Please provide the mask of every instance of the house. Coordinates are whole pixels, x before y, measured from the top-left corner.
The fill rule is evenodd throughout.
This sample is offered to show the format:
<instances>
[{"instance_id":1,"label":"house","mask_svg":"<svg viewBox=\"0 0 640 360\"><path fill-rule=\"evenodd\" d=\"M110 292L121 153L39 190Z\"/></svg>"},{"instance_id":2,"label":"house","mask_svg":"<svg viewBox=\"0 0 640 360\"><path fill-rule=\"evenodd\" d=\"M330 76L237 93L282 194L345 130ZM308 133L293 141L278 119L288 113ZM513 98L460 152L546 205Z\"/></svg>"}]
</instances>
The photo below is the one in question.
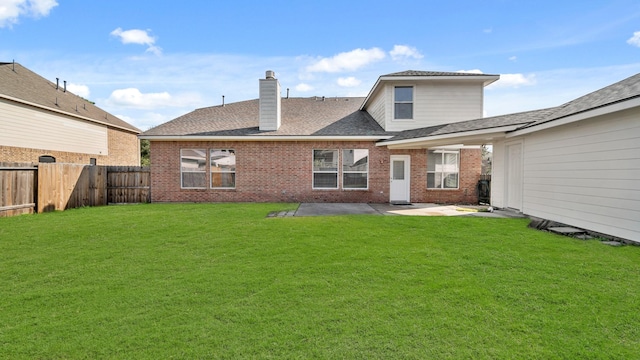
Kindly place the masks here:
<instances>
[{"instance_id":1,"label":"house","mask_svg":"<svg viewBox=\"0 0 640 360\"><path fill-rule=\"evenodd\" d=\"M140 130L115 116L97 107L93 103L74 94L66 89L66 81L53 83L17 63L0 63L0 162L38 162L42 155L57 162L87 164L94 162L100 165L129 165L140 166L140 156L138 135Z\"/></svg>"},{"instance_id":2,"label":"house","mask_svg":"<svg viewBox=\"0 0 640 360\"><path fill-rule=\"evenodd\" d=\"M431 148L453 143L466 145L493 144L493 158L491 202L494 207L514 209L528 215L625 239L640 242L640 74L633 76L557 107L406 131L379 143L391 149L415 146Z\"/></svg>"},{"instance_id":3,"label":"house","mask_svg":"<svg viewBox=\"0 0 640 360\"><path fill-rule=\"evenodd\" d=\"M476 188L481 169L481 151L479 145L462 146L455 143L434 147L413 144L406 146L388 146L384 143L415 129L439 127L481 117L483 113L483 91L485 86L499 79L497 75L415 71L407 71L381 76L366 97L281 97L281 87L273 71L267 71L265 78L259 80L259 99L201 108L144 132L139 138L150 140L152 196L154 202L390 202L404 203L413 202L472 203L477 201Z\"/></svg>"}]
</instances>

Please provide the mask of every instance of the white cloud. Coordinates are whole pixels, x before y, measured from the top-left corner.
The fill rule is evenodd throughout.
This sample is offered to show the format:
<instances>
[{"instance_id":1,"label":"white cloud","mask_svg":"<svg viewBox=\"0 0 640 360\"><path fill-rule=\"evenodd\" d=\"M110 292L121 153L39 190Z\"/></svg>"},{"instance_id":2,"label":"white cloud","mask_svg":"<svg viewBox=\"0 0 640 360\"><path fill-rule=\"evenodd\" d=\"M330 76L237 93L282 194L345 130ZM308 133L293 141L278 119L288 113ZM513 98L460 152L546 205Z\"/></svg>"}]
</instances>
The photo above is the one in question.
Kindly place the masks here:
<instances>
[{"instance_id":1,"label":"white cloud","mask_svg":"<svg viewBox=\"0 0 640 360\"><path fill-rule=\"evenodd\" d=\"M487 28L483 29L483 32L489 34L487 33L492 33L493 29L491 28Z\"/></svg>"},{"instance_id":2,"label":"white cloud","mask_svg":"<svg viewBox=\"0 0 640 360\"><path fill-rule=\"evenodd\" d=\"M636 31L638 32L634 32L633 36L629 39L627 41L628 44L635 46L640 47L640 31Z\"/></svg>"},{"instance_id":3,"label":"white cloud","mask_svg":"<svg viewBox=\"0 0 640 360\"><path fill-rule=\"evenodd\" d=\"M84 85L70 83L67 85L67 89L71 92L86 99L89 99L90 95L90 91L88 86Z\"/></svg>"},{"instance_id":4,"label":"white cloud","mask_svg":"<svg viewBox=\"0 0 640 360\"><path fill-rule=\"evenodd\" d=\"M508 60L513 61L517 61L517 56L512 56L508 58Z\"/></svg>"},{"instance_id":5,"label":"white cloud","mask_svg":"<svg viewBox=\"0 0 640 360\"><path fill-rule=\"evenodd\" d=\"M154 93L142 93L138 88L127 88L125 89L119 89L113 91L107 101L111 104L117 106L136 108L147 109L166 106L172 102L172 97L168 92Z\"/></svg>"},{"instance_id":6,"label":"white cloud","mask_svg":"<svg viewBox=\"0 0 640 360\"><path fill-rule=\"evenodd\" d=\"M348 77L344 78L340 77L337 81L337 84L342 87L353 87L357 86L361 84L361 80L358 79L354 77Z\"/></svg>"},{"instance_id":7,"label":"white cloud","mask_svg":"<svg viewBox=\"0 0 640 360\"><path fill-rule=\"evenodd\" d=\"M296 85L295 89L300 92L306 92L310 91L314 89L313 87L305 83L301 83L297 85Z\"/></svg>"},{"instance_id":8,"label":"white cloud","mask_svg":"<svg viewBox=\"0 0 640 360\"><path fill-rule=\"evenodd\" d=\"M0 28L5 27L11 27L12 25L18 23L19 16L28 16L36 18L41 17L48 16L52 8L59 4L54 0L0 0Z\"/></svg>"},{"instance_id":9,"label":"white cloud","mask_svg":"<svg viewBox=\"0 0 640 360\"><path fill-rule=\"evenodd\" d=\"M536 79L534 74L525 75L517 73L519 74L501 74L499 80L493 83L487 87L487 89L506 88L517 88L521 86L530 86L536 84Z\"/></svg>"},{"instance_id":10,"label":"white cloud","mask_svg":"<svg viewBox=\"0 0 640 360\"><path fill-rule=\"evenodd\" d=\"M406 45L394 45L394 48L389 53L394 61L410 58L419 59L423 58L423 56L415 47L411 47Z\"/></svg>"},{"instance_id":11,"label":"white cloud","mask_svg":"<svg viewBox=\"0 0 640 360\"><path fill-rule=\"evenodd\" d=\"M118 37L123 44L134 44L147 45L148 47L146 51L159 55L161 54L162 50L161 48L155 45L156 39L155 37L149 35L148 31L139 29L123 30L119 27L114 30L110 33L113 36Z\"/></svg>"},{"instance_id":12,"label":"white cloud","mask_svg":"<svg viewBox=\"0 0 640 360\"><path fill-rule=\"evenodd\" d=\"M461 73L478 74L483 74L483 72L481 70L477 69L474 69L470 70L459 70L455 72Z\"/></svg>"},{"instance_id":13,"label":"white cloud","mask_svg":"<svg viewBox=\"0 0 640 360\"><path fill-rule=\"evenodd\" d=\"M330 58L322 58L306 68L307 72L325 72L332 73L346 71L354 71L371 63L384 59L386 55L384 51L378 48L364 49L359 48L352 51L340 53Z\"/></svg>"}]
</instances>

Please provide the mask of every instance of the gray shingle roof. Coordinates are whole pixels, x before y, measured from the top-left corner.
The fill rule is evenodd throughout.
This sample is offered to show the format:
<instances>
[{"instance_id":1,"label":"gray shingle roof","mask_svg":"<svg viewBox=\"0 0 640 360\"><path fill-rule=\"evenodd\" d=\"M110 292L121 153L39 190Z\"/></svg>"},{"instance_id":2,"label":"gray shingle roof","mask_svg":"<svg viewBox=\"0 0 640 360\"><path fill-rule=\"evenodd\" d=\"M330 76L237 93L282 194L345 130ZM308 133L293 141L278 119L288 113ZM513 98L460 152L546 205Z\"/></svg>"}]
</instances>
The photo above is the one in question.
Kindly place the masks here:
<instances>
[{"instance_id":1,"label":"gray shingle roof","mask_svg":"<svg viewBox=\"0 0 640 360\"><path fill-rule=\"evenodd\" d=\"M544 109L517 113L478 119L447 124L418 129L408 130L402 132L387 141L393 141L410 139L441 135L496 128L513 125L526 125L546 118L559 108L548 108Z\"/></svg>"},{"instance_id":2,"label":"gray shingle roof","mask_svg":"<svg viewBox=\"0 0 640 360\"><path fill-rule=\"evenodd\" d=\"M57 111L65 112L75 116L80 116L91 119L97 122L128 130L139 134L140 130L115 116L99 108L88 101L68 91L64 91L63 81L60 81L59 89L56 89L56 84L42 77L17 63L0 63L0 94L34 104Z\"/></svg>"},{"instance_id":3,"label":"gray shingle roof","mask_svg":"<svg viewBox=\"0 0 640 360\"><path fill-rule=\"evenodd\" d=\"M281 119L281 127L276 131L259 131L259 100L257 99L198 109L144 132L142 136L384 136L389 134L365 111L360 111L359 107L364 98L357 97L349 97L327 98L312 97L308 98L282 98Z\"/></svg>"},{"instance_id":4,"label":"gray shingle roof","mask_svg":"<svg viewBox=\"0 0 640 360\"><path fill-rule=\"evenodd\" d=\"M533 126L583 112L619 102L637 97L640 97L640 73L613 84L578 98L559 106L555 112L545 119L542 119L528 126Z\"/></svg>"}]
</instances>

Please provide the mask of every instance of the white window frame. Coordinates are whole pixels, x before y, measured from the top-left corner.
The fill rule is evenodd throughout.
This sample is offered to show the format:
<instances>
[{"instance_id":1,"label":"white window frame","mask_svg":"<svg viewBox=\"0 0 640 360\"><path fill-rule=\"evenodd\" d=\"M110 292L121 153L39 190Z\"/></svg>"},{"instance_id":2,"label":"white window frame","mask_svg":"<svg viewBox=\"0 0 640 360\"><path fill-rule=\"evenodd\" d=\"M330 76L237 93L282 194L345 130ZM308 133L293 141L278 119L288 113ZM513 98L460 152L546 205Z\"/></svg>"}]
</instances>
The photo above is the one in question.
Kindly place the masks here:
<instances>
[{"instance_id":1,"label":"white window frame","mask_svg":"<svg viewBox=\"0 0 640 360\"><path fill-rule=\"evenodd\" d=\"M414 120L415 116L415 85L393 85L393 106L392 113L393 111L392 117L393 121L410 121ZM396 118L396 104L411 104L411 118ZM412 96L410 101L400 101L396 99L396 88L411 88L412 92Z\"/></svg>"},{"instance_id":2,"label":"white window frame","mask_svg":"<svg viewBox=\"0 0 640 360\"><path fill-rule=\"evenodd\" d=\"M429 171L429 164L427 164L427 190L459 190L460 186L460 149L453 150L445 149L427 149L427 160L428 162L430 152L437 152L441 154L441 165L444 165L444 160L445 154L457 154L456 170L455 172L451 171L438 171L437 167L434 171ZM453 174L457 174L457 183L455 188L450 187L446 188L444 186L445 177L444 174ZM440 181L440 187L429 187L429 182L428 178L430 173L437 174L442 174Z\"/></svg>"},{"instance_id":3,"label":"white window frame","mask_svg":"<svg viewBox=\"0 0 640 360\"><path fill-rule=\"evenodd\" d=\"M235 153L236 155L235 149L227 149L213 148L209 150L209 175L210 173L209 181L209 185L211 189L236 189L236 170ZM224 168L220 168L220 171L217 171L214 173L233 174L233 179L234 179L232 187L223 187L225 186L218 187L214 187L212 183L213 181L214 166L212 165L213 159L212 154L214 151L229 152L233 152L234 166L233 170L229 170Z\"/></svg>"},{"instance_id":4,"label":"white window frame","mask_svg":"<svg viewBox=\"0 0 640 360\"><path fill-rule=\"evenodd\" d=\"M342 189L348 191L369 190L369 164L370 160L369 149L342 149L342 172L341 176L342 184ZM344 170L344 161L345 157L344 155L346 151L366 151L366 155L367 161L366 166L366 170L362 171ZM359 187L345 187L344 182L344 178L345 174L366 174L366 187L363 188Z\"/></svg>"},{"instance_id":5,"label":"white window frame","mask_svg":"<svg viewBox=\"0 0 640 360\"><path fill-rule=\"evenodd\" d=\"M207 187L206 183L207 161L208 157L207 155L208 149L202 149L186 148L184 149L180 149L180 158L179 162L180 166L180 177L181 189L206 189ZM183 158L185 157L183 154L184 151L200 151L204 153L204 170L189 171L185 171L183 167ZM184 187L184 178L183 173L202 173L205 175L204 186L200 187L201 186L195 187Z\"/></svg>"},{"instance_id":6,"label":"white window frame","mask_svg":"<svg viewBox=\"0 0 640 360\"><path fill-rule=\"evenodd\" d=\"M312 189L317 190L336 190L340 188L340 149L312 149ZM320 170L316 171L315 168L315 151L335 151L337 154L337 165L335 171L324 171ZM336 188L330 187L315 187L315 173L322 174L336 174Z\"/></svg>"}]
</instances>

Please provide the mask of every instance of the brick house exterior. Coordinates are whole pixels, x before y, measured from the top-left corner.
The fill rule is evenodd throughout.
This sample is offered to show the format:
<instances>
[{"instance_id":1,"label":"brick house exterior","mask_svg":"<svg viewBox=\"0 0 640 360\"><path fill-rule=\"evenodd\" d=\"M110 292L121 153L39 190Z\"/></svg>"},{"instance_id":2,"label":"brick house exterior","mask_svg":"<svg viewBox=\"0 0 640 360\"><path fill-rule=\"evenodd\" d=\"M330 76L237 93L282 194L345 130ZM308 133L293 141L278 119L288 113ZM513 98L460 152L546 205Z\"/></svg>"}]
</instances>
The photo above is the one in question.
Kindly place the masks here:
<instances>
[{"instance_id":1,"label":"brick house exterior","mask_svg":"<svg viewBox=\"0 0 640 360\"><path fill-rule=\"evenodd\" d=\"M140 137L150 140L152 202L356 202L375 203L398 202L471 203L477 202L476 185L481 173L481 150L478 146L468 147L449 146L436 149L395 144L393 140L407 130L388 131L390 127L415 127L434 124L433 116L420 109L419 97L434 91L431 80L438 79L435 85L452 83L464 90L471 89L461 100L470 99L474 102L484 86L498 78L493 75L470 75L412 71L382 76L367 98L279 98L279 85L271 72L260 83L260 99L198 109L143 133ZM410 101L401 103L401 110L407 110L406 103L411 102L410 118L397 125L392 109L380 112L380 106L393 107L406 88L402 83L408 75L412 84ZM453 115L460 106L452 101L452 107L446 115L448 121L466 121L469 114ZM436 164L440 150L446 150L448 161ZM385 98L388 86L396 94ZM481 101L479 107L470 114L482 113ZM330 161L319 157L328 152Z\"/></svg>"},{"instance_id":2,"label":"brick house exterior","mask_svg":"<svg viewBox=\"0 0 640 360\"><path fill-rule=\"evenodd\" d=\"M139 140L137 136L140 130L115 116L106 112L88 101L66 90L66 81L54 83L45 79L17 63L0 63L0 162L18 162L27 163L38 162L39 157L43 155L53 156L57 162L66 163L88 164L94 159L98 165L117 165L140 166Z\"/></svg>"}]
</instances>

